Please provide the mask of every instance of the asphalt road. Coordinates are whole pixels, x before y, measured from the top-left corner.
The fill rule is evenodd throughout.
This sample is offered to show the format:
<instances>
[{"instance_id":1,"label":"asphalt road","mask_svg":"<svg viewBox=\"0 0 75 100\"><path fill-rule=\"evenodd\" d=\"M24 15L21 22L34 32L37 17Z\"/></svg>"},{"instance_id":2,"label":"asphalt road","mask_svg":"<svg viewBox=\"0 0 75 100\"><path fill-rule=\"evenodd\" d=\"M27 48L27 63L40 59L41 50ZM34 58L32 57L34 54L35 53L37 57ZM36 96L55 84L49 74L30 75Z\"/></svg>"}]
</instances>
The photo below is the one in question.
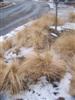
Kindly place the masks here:
<instances>
[{"instance_id":1,"label":"asphalt road","mask_svg":"<svg viewBox=\"0 0 75 100\"><path fill-rule=\"evenodd\" d=\"M9 7L1 9L0 10L0 35L2 35L6 34L11 31L15 28L17 28L17 27L22 25L33 19L35 19L42 15L42 14L47 12L49 11L54 12L55 10L54 11L52 7L54 6L51 4L49 4L45 2L37 2L34 0L7 0L7 1L15 3L16 4ZM73 11L74 10L75 12L75 8L72 8L62 4L59 4L59 7L58 12L59 16L60 16L66 19L69 13Z\"/></svg>"},{"instance_id":2,"label":"asphalt road","mask_svg":"<svg viewBox=\"0 0 75 100\"><path fill-rule=\"evenodd\" d=\"M36 2L32 0L12 0L12 2L13 2L16 4L9 7L2 9L0 9L0 35L2 35L6 34L15 28L26 23L27 22L38 17L44 13L48 12L49 10L49 5L45 3ZM10 3L10 0L8 0L9 1Z\"/></svg>"}]
</instances>

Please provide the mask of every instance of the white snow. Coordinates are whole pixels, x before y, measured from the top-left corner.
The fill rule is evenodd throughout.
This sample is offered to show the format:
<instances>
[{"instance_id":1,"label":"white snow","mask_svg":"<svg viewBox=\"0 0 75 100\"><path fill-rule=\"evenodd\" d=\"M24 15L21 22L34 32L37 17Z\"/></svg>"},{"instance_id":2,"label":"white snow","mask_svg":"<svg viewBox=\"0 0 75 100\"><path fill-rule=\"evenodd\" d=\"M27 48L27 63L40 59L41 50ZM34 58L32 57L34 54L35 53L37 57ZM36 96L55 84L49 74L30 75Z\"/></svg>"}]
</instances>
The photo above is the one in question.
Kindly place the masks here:
<instances>
[{"instance_id":1,"label":"white snow","mask_svg":"<svg viewBox=\"0 0 75 100\"><path fill-rule=\"evenodd\" d=\"M15 29L16 33L18 31L20 31L26 27L23 25Z\"/></svg>"},{"instance_id":2,"label":"white snow","mask_svg":"<svg viewBox=\"0 0 75 100\"><path fill-rule=\"evenodd\" d=\"M62 27L65 29L71 29L75 30L75 23L67 23Z\"/></svg>"},{"instance_id":3,"label":"white snow","mask_svg":"<svg viewBox=\"0 0 75 100\"><path fill-rule=\"evenodd\" d=\"M55 6L53 2L49 2L46 4L48 4L50 9L54 9L55 7Z\"/></svg>"},{"instance_id":4,"label":"white snow","mask_svg":"<svg viewBox=\"0 0 75 100\"><path fill-rule=\"evenodd\" d=\"M57 26L57 29L60 33L63 29L63 26ZM55 29L55 26L50 26L51 29Z\"/></svg>"},{"instance_id":5,"label":"white snow","mask_svg":"<svg viewBox=\"0 0 75 100\"><path fill-rule=\"evenodd\" d=\"M58 37L57 34L53 33L51 33L52 36L57 37Z\"/></svg>"},{"instance_id":6,"label":"white snow","mask_svg":"<svg viewBox=\"0 0 75 100\"><path fill-rule=\"evenodd\" d=\"M16 58L17 55L10 51L7 51L4 56L5 62L10 62L15 58Z\"/></svg>"},{"instance_id":7,"label":"white snow","mask_svg":"<svg viewBox=\"0 0 75 100\"><path fill-rule=\"evenodd\" d=\"M40 1L38 0L33 0L36 1Z\"/></svg>"},{"instance_id":8,"label":"white snow","mask_svg":"<svg viewBox=\"0 0 75 100\"><path fill-rule=\"evenodd\" d=\"M57 30L60 32L66 30L75 30L75 23L67 22L69 23L66 23L62 26L57 26ZM55 26L51 26L48 28L52 29L55 29ZM52 35L54 35L53 32Z\"/></svg>"},{"instance_id":9,"label":"white snow","mask_svg":"<svg viewBox=\"0 0 75 100\"><path fill-rule=\"evenodd\" d=\"M16 33L15 31L16 30L12 31L9 33L5 35L1 36L0 37L0 42L5 41L7 39L14 37Z\"/></svg>"},{"instance_id":10,"label":"white snow","mask_svg":"<svg viewBox=\"0 0 75 100\"><path fill-rule=\"evenodd\" d=\"M28 48L22 47L21 49L20 47L18 54L17 53L12 51L11 49L5 52L4 56L5 62L8 62L9 63L13 61L13 59L17 58L26 57L31 54L33 53L33 48Z\"/></svg>"},{"instance_id":11,"label":"white snow","mask_svg":"<svg viewBox=\"0 0 75 100\"><path fill-rule=\"evenodd\" d=\"M14 100L18 98L19 99L23 98L21 99L26 100L56 100L60 97L64 97L65 99L66 100L73 100L71 96L68 94L70 83L71 78L71 74L70 73L66 73L66 74L63 79L62 79L60 83L56 82L54 83L58 86L56 87L55 87L46 80L46 77L44 77L40 78L37 84L35 85L31 85L29 86L29 90L26 91L19 94L18 94L11 99Z\"/></svg>"},{"instance_id":12,"label":"white snow","mask_svg":"<svg viewBox=\"0 0 75 100\"><path fill-rule=\"evenodd\" d=\"M3 36L0 36L0 42L4 41L4 40Z\"/></svg>"},{"instance_id":13,"label":"white snow","mask_svg":"<svg viewBox=\"0 0 75 100\"><path fill-rule=\"evenodd\" d=\"M23 56L27 57L25 56L31 55L29 54L33 52L33 48L27 48L23 47L21 48L20 49L20 54L19 55Z\"/></svg>"}]
</instances>

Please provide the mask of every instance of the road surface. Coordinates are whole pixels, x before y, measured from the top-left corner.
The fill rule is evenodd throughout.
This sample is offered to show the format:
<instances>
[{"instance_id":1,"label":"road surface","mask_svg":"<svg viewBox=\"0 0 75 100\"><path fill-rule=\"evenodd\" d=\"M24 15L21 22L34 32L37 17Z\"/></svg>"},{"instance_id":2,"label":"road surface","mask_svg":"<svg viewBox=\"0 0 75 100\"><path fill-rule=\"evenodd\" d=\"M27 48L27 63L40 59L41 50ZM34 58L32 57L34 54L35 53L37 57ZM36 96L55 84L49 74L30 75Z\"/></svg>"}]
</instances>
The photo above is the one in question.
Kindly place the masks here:
<instances>
[{"instance_id":1,"label":"road surface","mask_svg":"<svg viewBox=\"0 0 75 100\"><path fill-rule=\"evenodd\" d=\"M35 19L40 16L44 13L48 12L49 11L54 12L53 7L53 5L51 3L49 4L45 2L37 2L37 0L7 0L7 1L15 3L16 4L9 7L2 9L0 9L0 35L2 35L6 34L15 28L17 28L17 27L22 25L33 19ZM67 18L67 15L69 11L70 13L73 9L71 7L67 7L67 5L64 9L64 5L60 4L59 7L60 5L59 10L59 15L63 17L64 19L64 17Z\"/></svg>"},{"instance_id":2,"label":"road surface","mask_svg":"<svg viewBox=\"0 0 75 100\"><path fill-rule=\"evenodd\" d=\"M15 5L10 6L12 7L3 8L5 9L0 9L0 35L2 35L6 34L15 28L26 23L27 22L38 17L44 13L48 12L49 11L49 7L48 4L44 3L37 2L32 0L13 0L11 1L15 3ZM10 0L9 1L10 3Z\"/></svg>"}]
</instances>

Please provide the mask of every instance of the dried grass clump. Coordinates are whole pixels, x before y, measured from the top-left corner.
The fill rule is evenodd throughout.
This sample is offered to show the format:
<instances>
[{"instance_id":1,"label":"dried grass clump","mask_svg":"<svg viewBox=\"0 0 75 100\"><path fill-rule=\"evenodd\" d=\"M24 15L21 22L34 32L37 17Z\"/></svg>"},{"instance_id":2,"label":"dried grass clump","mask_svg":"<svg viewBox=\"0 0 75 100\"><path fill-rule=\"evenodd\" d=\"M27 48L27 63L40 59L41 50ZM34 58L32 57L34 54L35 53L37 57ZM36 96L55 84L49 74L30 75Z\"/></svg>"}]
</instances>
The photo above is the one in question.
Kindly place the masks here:
<instances>
[{"instance_id":1,"label":"dried grass clump","mask_svg":"<svg viewBox=\"0 0 75 100\"><path fill-rule=\"evenodd\" d=\"M50 25L54 25L55 21L54 23L54 19L55 19L53 14L51 14L47 13L49 14L45 15L42 16L38 19L33 22L32 25L29 26L24 29L16 34L15 40L14 44L16 45L29 47L34 46L36 46L36 48L38 43L38 49L39 48L43 48L43 44L46 43L47 43L48 39L49 36L50 40L52 38L50 38L48 33L50 33L49 28ZM61 24L59 23L63 24L61 23L65 21L63 21L59 18L58 23ZM40 38L39 36L40 33Z\"/></svg>"},{"instance_id":2,"label":"dried grass clump","mask_svg":"<svg viewBox=\"0 0 75 100\"><path fill-rule=\"evenodd\" d=\"M71 22L75 22L75 13L73 12L71 14L70 12L69 18L70 23Z\"/></svg>"},{"instance_id":3,"label":"dried grass clump","mask_svg":"<svg viewBox=\"0 0 75 100\"><path fill-rule=\"evenodd\" d=\"M72 78L70 91L71 95L73 95L74 97L75 93L75 31L72 31L65 33L57 39L53 45L52 45L51 49L51 53L53 57L53 59L56 58L58 63L56 64L59 65L59 62L60 60L65 63L66 68L67 66L67 71L68 71L72 74Z\"/></svg>"},{"instance_id":4,"label":"dried grass clump","mask_svg":"<svg viewBox=\"0 0 75 100\"><path fill-rule=\"evenodd\" d=\"M11 48L12 48L12 39L7 39L1 42L0 43L0 56L2 57L3 56L5 51Z\"/></svg>"},{"instance_id":5,"label":"dried grass clump","mask_svg":"<svg viewBox=\"0 0 75 100\"><path fill-rule=\"evenodd\" d=\"M48 14L49 15L45 15L42 17L33 22L31 26L29 26L16 34L15 41L14 45L15 44L20 46L24 46L29 47L33 46L37 48L44 48L42 47L47 46L45 45L47 42L49 38L50 43L51 41L49 35L50 31L49 33L49 27L47 26L52 25L53 25L54 21L54 17L53 16Z\"/></svg>"},{"instance_id":6,"label":"dried grass clump","mask_svg":"<svg viewBox=\"0 0 75 100\"><path fill-rule=\"evenodd\" d=\"M63 19L61 18L59 16L57 20L58 26L61 26L65 24L67 20L65 19ZM56 18L54 16L54 21L53 25L55 25L55 22Z\"/></svg>"},{"instance_id":7,"label":"dried grass clump","mask_svg":"<svg viewBox=\"0 0 75 100\"><path fill-rule=\"evenodd\" d=\"M10 93L14 93L13 94L18 92L27 88L28 82L34 82L39 78L42 76L47 76L50 80L57 81L61 79L64 75L66 71L66 69L64 65L62 63L64 62L60 62L60 65L52 63L52 59L48 50L50 50L50 47L53 42L53 38L52 40L50 33L49 35L49 30L48 26L54 24L54 17L51 15L47 15L38 19L31 25L17 33L13 40L12 39L7 39L1 43L0 44L0 56L1 54L0 63L0 90L7 90L12 92ZM41 49L42 52L43 52L43 49L45 49L45 51L46 52L42 53L38 52L40 53L33 52L25 58L23 59L16 58L16 59L17 60L13 59L13 62L5 64L3 57L5 51L9 49L14 53L16 53L18 56L19 50L19 48L23 46L28 47L33 47L37 50ZM59 41L58 43L60 44ZM67 45L66 43L65 46ZM13 44L12 42L13 41ZM66 49L65 50L66 52Z\"/></svg>"},{"instance_id":8,"label":"dried grass clump","mask_svg":"<svg viewBox=\"0 0 75 100\"><path fill-rule=\"evenodd\" d=\"M54 25L55 25L55 15L53 13L49 13L47 14L42 16L33 23L32 26L37 27L38 25L39 29L41 28L45 28L51 25L51 26ZM58 25L62 25L66 22L64 20L59 17L58 18Z\"/></svg>"},{"instance_id":9,"label":"dried grass clump","mask_svg":"<svg viewBox=\"0 0 75 100\"><path fill-rule=\"evenodd\" d=\"M37 81L39 77L40 78L42 76L46 76L51 80L58 81L64 76L65 72L65 67L59 66L58 66L51 64L51 59L49 55L50 54L44 54L46 55L41 56L43 55L37 56L33 56L25 60L21 63L17 61L13 61L13 63L9 64L6 65L4 62L0 62L0 66L1 64L0 69L0 90L7 90L11 92L12 93L17 93L21 91L21 90L25 90L27 88L28 84L28 81L30 84L30 82L32 83Z\"/></svg>"},{"instance_id":10,"label":"dried grass clump","mask_svg":"<svg viewBox=\"0 0 75 100\"><path fill-rule=\"evenodd\" d=\"M2 47L2 42L0 42L0 57L2 58L4 54L4 51Z\"/></svg>"},{"instance_id":11,"label":"dried grass clump","mask_svg":"<svg viewBox=\"0 0 75 100\"><path fill-rule=\"evenodd\" d=\"M63 33L61 37L58 38L55 42L53 46L53 50L54 49L59 53L63 54L65 57L65 55L70 56L73 54L75 54L75 31L69 31L71 32Z\"/></svg>"},{"instance_id":12,"label":"dried grass clump","mask_svg":"<svg viewBox=\"0 0 75 100\"><path fill-rule=\"evenodd\" d=\"M24 46L27 47L31 47L32 45L31 34L30 27L29 27L27 28L26 28L22 30L16 34L14 43L15 45L20 47Z\"/></svg>"},{"instance_id":13,"label":"dried grass clump","mask_svg":"<svg viewBox=\"0 0 75 100\"><path fill-rule=\"evenodd\" d=\"M32 27L38 27L40 29L38 30L43 29L49 26L49 25L53 25L54 23L54 15L52 14L47 14L40 17L40 18L35 21L32 25Z\"/></svg>"},{"instance_id":14,"label":"dried grass clump","mask_svg":"<svg viewBox=\"0 0 75 100\"><path fill-rule=\"evenodd\" d=\"M12 39L10 38L11 39L6 39L4 42L3 40L2 47L4 50L8 50L8 49L12 48Z\"/></svg>"},{"instance_id":15,"label":"dried grass clump","mask_svg":"<svg viewBox=\"0 0 75 100\"><path fill-rule=\"evenodd\" d=\"M22 46L23 45L24 46L28 46L29 47L33 45L32 41L33 43L33 41L31 37L35 34L39 33L39 31L42 35L44 33L42 32L44 29L45 28L49 25L49 23L52 23L52 20L53 18L49 16L45 16L43 17L42 17L38 19L30 26L21 31L16 34L15 41L16 43L14 44ZM49 22L49 21L50 21L51 22ZM33 33L34 33L34 34L33 35ZM41 40L40 39L40 41L41 41Z\"/></svg>"},{"instance_id":16,"label":"dried grass clump","mask_svg":"<svg viewBox=\"0 0 75 100\"><path fill-rule=\"evenodd\" d=\"M4 64L3 62L1 66L2 66L2 70L0 67L0 81L1 79L0 84L0 91L7 90L11 92L12 93L16 93L20 91L22 84L20 84L20 83L17 72L18 72L18 70L20 67L18 62L16 61L10 64L6 64L8 65L6 67ZM4 67L4 68L3 69L3 67Z\"/></svg>"},{"instance_id":17,"label":"dried grass clump","mask_svg":"<svg viewBox=\"0 0 75 100\"><path fill-rule=\"evenodd\" d=\"M7 64L6 64L2 58L0 58L0 91L1 89L1 88L4 82L6 75L8 72Z\"/></svg>"},{"instance_id":18,"label":"dried grass clump","mask_svg":"<svg viewBox=\"0 0 75 100\"><path fill-rule=\"evenodd\" d=\"M42 50L50 48L51 44L52 44L53 40L51 36L48 32L49 31L44 30L42 31L34 31L36 32L32 35L31 39L32 37L33 48L34 46L35 50Z\"/></svg>"},{"instance_id":19,"label":"dried grass clump","mask_svg":"<svg viewBox=\"0 0 75 100\"><path fill-rule=\"evenodd\" d=\"M47 76L51 81L51 79L55 81L57 81L61 79L64 75L65 71L65 67L58 66L51 64L51 57L50 59L49 55L47 55L43 57L41 56L37 57L33 57L29 59L21 65L21 68L18 73L19 73L19 74L21 78L19 79L23 79L26 78L27 80L26 79L26 83L28 79L29 80L32 80L33 83L35 81L39 79L37 78L40 78L42 76Z\"/></svg>"}]
</instances>

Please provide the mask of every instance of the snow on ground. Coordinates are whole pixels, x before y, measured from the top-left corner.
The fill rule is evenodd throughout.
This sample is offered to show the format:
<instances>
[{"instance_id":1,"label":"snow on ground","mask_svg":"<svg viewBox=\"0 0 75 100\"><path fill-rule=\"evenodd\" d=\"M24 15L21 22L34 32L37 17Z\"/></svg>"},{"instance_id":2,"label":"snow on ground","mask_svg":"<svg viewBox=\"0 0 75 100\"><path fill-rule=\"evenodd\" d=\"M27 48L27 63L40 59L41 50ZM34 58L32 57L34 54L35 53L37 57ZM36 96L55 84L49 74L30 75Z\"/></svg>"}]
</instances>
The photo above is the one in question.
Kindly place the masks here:
<instances>
[{"instance_id":1,"label":"snow on ground","mask_svg":"<svg viewBox=\"0 0 75 100\"><path fill-rule=\"evenodd\" d=\"M11 31L11 32L3 36L0 36L0 42L5 41L8 37L8 39L14 37L16 33L15 31Z\"/></svg>"},{"instance_id":2,"label":"snow on ground","mask_svg":"<svg viewBox=\"0 0 75 100\"><path fill-rule=\"evenodd\" d=\"M50 9L54 9L55 7L54 3L48 3L48 4L50 8Z\"/></svg>"},{"instance_id":3,"label":"snow on ground","mask_svg":"<svg viewBox=\"0 0 75 100\"><path fill-rule=\"evenodd\" d=\"M57 30L60 32L64 30L63 27L64 26L57 26ZM55 29L55 26L50 26L51 29Z\"/></svg>"},{"instance_id":4,"label":"snow on ground","mask_svg":"<svg viewBox=\"0 0 75 100\"><path fill-rule=\"evenodd\" d=\"M58 37L58 35L54 33L52 33L50 34L54 37Z\"/></svg>"},{"instance_id":5,"label":"snow on ground","mask_svg":"<svg viewBox=\"0 0 75 100\"><path fill-rule=\"evenodd\" d=\"M75 30L75 23L67 23L62 26L57 26L57 29L59 33L60 33L65 30ZM58 35L54 33L51 33L52 36L57 37L58 37ZM54 30L55 28L55 26L49 26L51 27L49 28Z\"/></svg>"},{"instance_id":6,"label":"snow on ground","mask_svg":"<svg viewBox=\"0 0 75 100\"><path fill-rule=\"evenodd\" d=\"M62 79L60 83L56 82L54 84L50 84L46 79L46 77L44 77L40 78L37 84L35 85L31 85L29 86L29 90L26 91L21 93L22 94L18 94L11 99L14 100L18 99L29 100L58 100L59 96L61 98L65 98L63 99L59 99L62 100L73 100L73 99L68 93L70 84L71 76L69 73L66 73L65 77Z\"/></svg>"},{"instance_id":7,"label":"snow on ground","mask_svg":"<svg viewBox=\"0 0 75 100\"><path fill-rule=\"evenodd\" d=\"M64 30L68 30L66 29L70 30L68 29L75 30L75 23L69 23L71 22L67 23L62 26L58 26L57 29L59 32L63 31ZM56 27L54 26L50 26L50 28L54 29Z\"/></svg>"},{"instance_id":8,"label":"snow on ground","mask_svg":"<svg viewBox=\"0 0 75 100\"><path fill-rule=\"evenodd\" d=\"M75 23L67 23L62 27L65 29L71 29L75 30Z\"/></svg>"},{"instance_id":9,"label":"snow on ground","mask_svg":"<svg viewBox=\"0 0 75 100\"><path fill-rule=\"evenodd\" d=\"M24 56L24 58L33 53L33 51L34 53L33 48L27 48L24 47L20 48L18 53L13 51L13 53L11 49L5 52L4 56L5 62L9 63L13 61L14 58L23 58Z\"/></svg>"}]
</instances>

